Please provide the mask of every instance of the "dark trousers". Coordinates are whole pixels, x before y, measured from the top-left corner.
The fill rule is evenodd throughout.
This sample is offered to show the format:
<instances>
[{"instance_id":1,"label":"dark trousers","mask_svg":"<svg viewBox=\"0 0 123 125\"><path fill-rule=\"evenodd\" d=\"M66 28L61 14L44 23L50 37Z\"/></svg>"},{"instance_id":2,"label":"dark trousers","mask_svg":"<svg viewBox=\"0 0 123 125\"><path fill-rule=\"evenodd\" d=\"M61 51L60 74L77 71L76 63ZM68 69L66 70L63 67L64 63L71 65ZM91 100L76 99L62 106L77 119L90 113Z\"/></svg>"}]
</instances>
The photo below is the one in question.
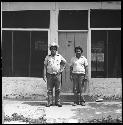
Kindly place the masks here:
<instances>
[{"instance_id":1,"label":"dark trousers","mask_svg":"<svg viewBox=\"0 0 123 125\"><path fill-rule=\"evenodd\" d=\"M58 74L54 75L56 74L51 74L47 73L47 87L48 93L47 91L48 97L48 103L52 104L53 102L53 89L55 86L55 102L56 104L60 102L60 95L61 81L61 74Z\"/></svg>"},{"instance_id":2,"label":"dark trousers","mask_svg":"<svg viewBox=\"0 0 123 125\"><path fill-rule=\"evenodd\" d=\"M73 73L72 75L73 79L73 90L75 98L75 103L83 102L84 101L84 97L82 96L84 84L84 80L85 76L84 74L77 74Z\"/></svg>"}]
</instances>

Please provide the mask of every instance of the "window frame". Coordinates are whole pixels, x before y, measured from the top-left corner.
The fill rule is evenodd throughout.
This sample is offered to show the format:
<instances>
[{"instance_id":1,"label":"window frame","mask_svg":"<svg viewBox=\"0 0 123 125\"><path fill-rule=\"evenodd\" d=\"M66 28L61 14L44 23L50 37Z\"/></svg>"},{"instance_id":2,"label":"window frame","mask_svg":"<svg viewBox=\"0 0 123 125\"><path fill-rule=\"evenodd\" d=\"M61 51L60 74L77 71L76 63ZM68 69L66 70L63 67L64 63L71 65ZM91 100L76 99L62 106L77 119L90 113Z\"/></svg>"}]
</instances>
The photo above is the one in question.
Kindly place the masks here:
<instances>
[{"instance_id":1,"label":"window frame","mask_svg":"<svg viewBox=\"0 0 123 125\"><path fill-rule=\"evenodd\" d=\"M50 28L50 10L16 10L14 11L2 11L1 16L2 16L1 20L2 18L2 22L4 21L6 22L1 24L1 27L6 28L27 28L46 29ZM39 24L42 24L38 21L42 21L43 16L42 18L40 17L45 15L45 13L47 13L46 18L48 18L47 26L40 26ZM9 20L7 20L10 15L10 17L11 17L9 22L7 22ZM19 20L18 19L18 18L22 18L21 21ZM7 18L7 15L3 14L5 13L9 15L8 16ZM45 22L46 24L46 22L44 19L43 22L44 20L43 24ZM10 23L12 22L12 24L8 24ZM15 19L15 20L13 19L14 17ZM41 18L40 19L40 20L37 19ZM37 16L35 17L32 16ZM38 24L38 27L37 25Z\"/></svg>"},{"instance_id":2,"label":"window frame","mask_svg":"<svg viewBox=\"0 0 123 125\"><path fill-rule=\"evenodd\" d=\"M121 28L90 28L90 32L89 30L90 34L90 41L92 36L91 31L94 30L92 31L100 30L104 30L102 31L106 30L104 31L110 31L108 30L114 31L112 30L117 31L115 30L121 31ZM92 74L92 70L91 70L90 71L90 77L93 78L99 78L97 77L92 77L91 72ZM90 49L90 54L91 54L91 50L92 44L91 46L92 42L91 40ZM90 69L91 69L91 57L90 55ZM107 74L106 77L100 77L103 78L109 78ZM107 65L106 66L106 70L107 68L106 72L108 72L108 69ZM108 61L107 63L108 59L106 60L106 64L108 63ZM107 53L106 57L107 58L109 57L107 55L108 55ZM116 78L115 76L114 78Z\"/></svg>"},{"instance_id":3,"label":"window frame","mask_svg":"<svg viewBox=\"0 0 123 125\"><path fill-rule=\"evenodd\" d=\"M11 63L12 63L12 78L14 73L14 69L13 68L14 66L13 66L13 31L30 31L31 34L31 31L47 31L48 32L48 45L49 45L49 41L50 41L50 29L26 28L26 29L25 28L3 28L1 29L1 36L2 36L2 31L12 31L12 62ZM29 72L29 76L26 77L30 77L30 73L31 71L30 70L31 70L31 65L30 64L31 59L29 59L29 71L28 71ZM30 51L31 51L31 46L30 46ZM31 42L31 39L30 39L30 42ZM29 58L31 58L30 56ZM1 44L2 44L2 41ZM49 48L48 51L49 51ZM30 36L31 37L31 36ZM31 45L31 44L30 44ZM2 47L2 46L1 47ZM31 55L30 55L31 56Z\"/></svg>"},{"instance_id":4,"label":"window frame","mask_svg":"<svg viewBox=\"0 0 123 125\"><path fill-rule=\"evenodd\" d=\"M90 28L106 28L107 27L107 28L120 28L121 27L121 22L119 22L120 23L120 26L108 26L108 25L107 26L103 26L104 24L100 24L100 26L98 26L99 24L96 24L97 22L95 22L96 26L93 26L93 24L94 23L92 17L93 15L91 15L91 11L94 11L95 10L95 11L99 11L97 12L98 15L99 15L99 13L98 12L100 11L101 13L100 14L102 15L101 17L104 15L105 16L107 17L108 15L105 15L106 14L106 11L108 12L108 11L112 11L112 12L115 11L116 12L116 11L120 11L121 12L121 9L104 9L103 11L102 9L90 9ZM103 18L104 20L101 20L101 21L104 21L105 22L107 19L105 18L105 19ZM100 18L97 18L97 21L99 22L100 20L99 20ZM111 19L112 18L111 15L109 15ZM121 19L121 16L118 19ZM95 18L94 20L96 20ZM108 23L109 24L109 22ZM102 11L102 12L101 12ZM104 12L104 13L103 12ZM111 13L111 12L110 13ZM102 14L101 14L102 13ZM108 13L109 14L109 13ZM114 17L115 18L115 17ZM91 21L92 21L92 22ZM107 23L106 24L107 24Z\"/></svg>"},{"instance_id":5,"label":"window frame","mask_svg":"<svg viewBox=\"0 0 123 125\"><path fill-rule=\"evenodd\" d=\"M78 31L76 32L81 31L88 31L89 27L88 20L89 22L89 11L90 13L89 9L78 9L80 10L76 9L72 9L74 10L68 9L61 9L63 10L59 10L58 17L58 31L61 31L59 32L64 31L71 31L69 32L74 31ZM81 29L77 30L79 29L62 29L64 28L60 29L59 24L60 26L59 22L60 24L59 16L60 18L60 11L70 11L68 12L73 11L87 11L87 29L83 29L85 28Z\"/></svg>"}]
</instances>

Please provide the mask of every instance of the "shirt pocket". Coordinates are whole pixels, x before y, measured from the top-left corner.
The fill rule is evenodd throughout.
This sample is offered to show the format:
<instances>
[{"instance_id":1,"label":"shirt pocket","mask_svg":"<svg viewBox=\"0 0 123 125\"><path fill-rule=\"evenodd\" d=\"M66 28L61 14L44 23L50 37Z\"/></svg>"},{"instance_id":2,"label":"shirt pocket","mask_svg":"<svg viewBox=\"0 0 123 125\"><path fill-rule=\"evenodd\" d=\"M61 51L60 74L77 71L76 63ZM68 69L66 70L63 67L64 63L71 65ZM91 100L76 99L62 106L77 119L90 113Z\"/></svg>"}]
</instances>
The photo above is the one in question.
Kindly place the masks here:
<instances>
[{"instance_id":1,"label":"shirt pocket","mask_svg":"<svg viewBox=\"0 0 123 125\"><path fill-rule=\"evenodd\" d=\"M57 66L58 65L60 64L60 60L57 59L56 62Z\"/></svg>"},{"instance_id":2,"label":"shirt pocket","mask_svg":"<svg viewBox=\"0 0 123 125\"><path fill-rule=\"evenodd\" d=\"M80 63L82 67L86 65L85 64L83 60L81 63Z\"/></svg>"},{"instance_id":3,"label":"shirt pocket","mask_svg":"<svg viewBox=\"0 0 123 125\"><path fill-rule=\"evenodd\" d=\"M48 65L52 65L52 60L49 59L47 62L48 62Z\"/></svg>"}]
</instances>

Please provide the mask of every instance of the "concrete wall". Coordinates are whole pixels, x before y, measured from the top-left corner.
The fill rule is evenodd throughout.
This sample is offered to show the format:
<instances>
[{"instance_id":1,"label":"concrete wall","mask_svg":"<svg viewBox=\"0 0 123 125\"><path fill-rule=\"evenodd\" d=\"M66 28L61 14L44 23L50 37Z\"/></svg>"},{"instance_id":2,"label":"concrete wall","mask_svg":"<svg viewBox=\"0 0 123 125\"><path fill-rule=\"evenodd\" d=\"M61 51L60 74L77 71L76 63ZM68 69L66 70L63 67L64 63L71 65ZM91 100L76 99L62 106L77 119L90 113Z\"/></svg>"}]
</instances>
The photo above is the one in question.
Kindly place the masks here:
<instances>
[{"instance_id":1,"label":"concrete wall","mask_svg":"<svg viewBox=\"0 0 123 125\"><path fill-rule=\"evenodd\" d=\"M21 99L34 99L39 100L46 99L47 93L46 84L43 80L42 78L33 78L17 77L19 78L15 77L3 77L2 80L2 96L5 98Z\"/></svg>"},{"instance_id":2,"label":"concrete wall","mask_svg":"<svg viewBox=\"0 0 123 125\"><path fill-rule=\"evenodd\" d=\"M89 87L90 90L89 93L90 91L89 95L94 96L109 97L113 97L122 98L122 79L118 78L93 78L90 80Z\"/></svg>"},{"instance_id":3,"label":"concrete wall","mask_svg":"<svg viewBox=\"0 0 123 125\"><path fill-rule=\"evenodd\" d=\"M47 96L46 84L43 80L42 78L35 78L15 77L3 77L2 80L2 94L3 98L25 99L40 100L45 100ZM99 96L104 97L115 97L122 98L122 80L120 79L114 79L106 78L108 79L99 78L101 79L97 78L95 79L91 79L89 85L90 90L88 94L89 95L95 97Z\"/></svg>"}]
</instances>

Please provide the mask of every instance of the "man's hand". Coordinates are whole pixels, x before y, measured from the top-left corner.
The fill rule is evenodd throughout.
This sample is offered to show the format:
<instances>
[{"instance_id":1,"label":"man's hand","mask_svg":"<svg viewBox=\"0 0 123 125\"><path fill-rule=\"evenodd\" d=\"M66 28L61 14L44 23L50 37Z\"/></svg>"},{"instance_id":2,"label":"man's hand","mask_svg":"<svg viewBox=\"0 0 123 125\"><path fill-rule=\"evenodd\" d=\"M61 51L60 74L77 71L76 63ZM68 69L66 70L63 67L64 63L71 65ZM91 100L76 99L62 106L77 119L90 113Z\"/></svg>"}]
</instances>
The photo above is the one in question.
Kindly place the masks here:
<instances>
[{"instance_id":1,"label":"man's hand","mask_svg":"<svg viewBox=\"0 0 123 125\"><path fill-rule=\"evenodd\" d=\"M88 75L85 75L85 80L88 80Z\"/></svg>"},{"instance_id":2,"label":"man's hand","mask_svg":"<svg viewBox=\"0 0 123 125\"><path fill-rule=\"evenodd\" d=\"M60 75L62 72L61 68L57 73L57 75Z\"/></svg>"},{"instance_id":3,"label":"man's hand","mask_svg":"<svg viewBox=\"0 0 123 125\"><path fill-rule=\"evenodd\" d=\"M61 59L60 66L65 67L66 63L67 62L65 62L62 60Z\"/></svg>"}]
</instances>

